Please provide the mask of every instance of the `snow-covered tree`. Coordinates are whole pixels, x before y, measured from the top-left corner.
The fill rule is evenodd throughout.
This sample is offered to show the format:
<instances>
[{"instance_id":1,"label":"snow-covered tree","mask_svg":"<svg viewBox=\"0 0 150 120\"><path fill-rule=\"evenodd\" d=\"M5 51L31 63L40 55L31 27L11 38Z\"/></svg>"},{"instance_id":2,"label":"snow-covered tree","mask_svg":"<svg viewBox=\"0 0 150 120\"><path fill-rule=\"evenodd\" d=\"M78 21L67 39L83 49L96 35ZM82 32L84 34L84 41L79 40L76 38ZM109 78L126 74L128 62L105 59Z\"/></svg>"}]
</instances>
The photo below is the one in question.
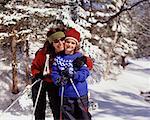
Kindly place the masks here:
<instances>
[{"instance_id":1,"label":"snow-covered tree","mask_svg":"<svg viewBox=\"0 0 150 120\"><path fill-rule=\"evenodd\" d=\"M138 48L136 52L136 57L146 57L150 56L150 40L149 42L150 34L150 12L149 14L150 8L150 4L143 4L145 3L142 4L138 7L135 8L134 11L131 12L132 17L131 21L132 21L131 31L132 30L130 35L132 39L133 39L137 42ZM139 13L141 14L138 14Z\"/></svg>"}]
</instances>

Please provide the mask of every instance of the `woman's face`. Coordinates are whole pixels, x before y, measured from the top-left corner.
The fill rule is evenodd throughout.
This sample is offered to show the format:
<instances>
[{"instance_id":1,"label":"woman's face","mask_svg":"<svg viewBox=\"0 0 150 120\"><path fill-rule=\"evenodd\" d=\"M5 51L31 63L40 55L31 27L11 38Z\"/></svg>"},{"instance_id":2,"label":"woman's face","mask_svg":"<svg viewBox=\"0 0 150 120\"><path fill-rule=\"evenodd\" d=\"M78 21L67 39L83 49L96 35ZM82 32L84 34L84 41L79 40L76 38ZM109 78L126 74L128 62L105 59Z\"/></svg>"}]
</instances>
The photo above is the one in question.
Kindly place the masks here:
<instances>
[{"instance_id":1,"label":"woman's face","mask_svg":"<svg viewBox=\"0 0 150 120\"><path fill-rule=\"evenodd\" d=\"M74 52L76 48L77 44L76 41L75 41L72 39L69 38L65 40L65 53L68 54L74 54Z\"/></svg>"},{"instance_id":2,"label":"woman's face","mask_svg":"<svg viewBox=\"0 0 150 120\"><path fill-rule=\"evenodd\" d=\"M53 41L53 45L55 49L55 51L56 53L60 52L64 50L64 38L62 39L57 39Z\"/></svg>"}]
</instances>

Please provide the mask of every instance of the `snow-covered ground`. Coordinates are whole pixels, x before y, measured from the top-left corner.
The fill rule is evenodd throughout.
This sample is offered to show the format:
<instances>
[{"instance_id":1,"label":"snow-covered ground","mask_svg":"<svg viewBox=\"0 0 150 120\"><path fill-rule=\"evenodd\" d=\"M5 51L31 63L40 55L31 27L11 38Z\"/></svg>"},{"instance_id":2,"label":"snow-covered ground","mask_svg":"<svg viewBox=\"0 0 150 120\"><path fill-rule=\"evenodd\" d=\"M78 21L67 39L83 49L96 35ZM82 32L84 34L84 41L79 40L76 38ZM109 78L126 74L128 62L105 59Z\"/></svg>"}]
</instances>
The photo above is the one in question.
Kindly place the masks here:
<instances>
[{"instance_id":1,"label":"snow-covered ground","mask_svg":"<svg viewBox=\"0 0 150 120\"><path fill-rule=\"evenodd\" d=\"M93 85L89 85L89 89L91 94L91 98L94 102L98 103L98 108L95 110L91 111L92 117L93 115L93 120L149 120L150 118L150 103L146 102L142 96L140 96L140 91L146 91L150 90L150 68L146 68L139 65L143 65L144 63L150 62L148 58L146 62L144 61L146 60L140 60L141 64L138 62L140 64L129 64L125 70L122 70L122 72L117 78L117 80L106 80L108 81L101 80L101 82ZM7 112L3 114L0 115L0 120L32 120L32 110L31 106L24 109L21 108L17 103ZM7 91L8 87L7 82L4 83L1 80L0 83L4 84L0 84L0 111L2 111L7 108L10 104L11 103L10 99L14 97L11 93ZM48 120L54 120L50 116L45 119ZM32 102L29 100L25 101L28 102Z\"/></svg>"},{"instance_id":2,"label":"snow-covered ground","mask_svg":"<svg viewBox=\"0 0 150 120\"><path fill-rule=\"evenodd\" d=\"M131 65L129 69L129 67L125 70L123 70L121 75L119 75L117 81L101 81L101 83L100 84L92 85L90 87L91 94L91 98L95 100L99 105L99 109L95 111L92 112L93 118L95 120L111 120L109 119L116 120L149 120L150 118L150 103L146 102L143 97L140 96L140 91L150 91L150 69L144 69L138 68L135 66L133 64L131 68Z\"/></svg>"}]
</instances>

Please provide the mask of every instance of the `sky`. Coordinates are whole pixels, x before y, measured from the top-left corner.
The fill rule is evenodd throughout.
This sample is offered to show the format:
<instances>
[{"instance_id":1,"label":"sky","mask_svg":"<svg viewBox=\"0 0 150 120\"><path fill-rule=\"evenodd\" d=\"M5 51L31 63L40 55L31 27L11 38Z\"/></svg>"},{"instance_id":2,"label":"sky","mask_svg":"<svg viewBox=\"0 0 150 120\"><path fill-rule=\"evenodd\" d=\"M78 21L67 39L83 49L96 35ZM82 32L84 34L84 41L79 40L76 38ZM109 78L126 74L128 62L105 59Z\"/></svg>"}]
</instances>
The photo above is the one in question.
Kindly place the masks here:
<instances>
[{"instance_id":1,"label":"sky","mask_svg":"<svg viewBox=\"0 0 150 120\"><path fill-rule=\"evenodd\" d=\"M89 84L90 99L89 100L91 104L90 109L90 113L93 115L92 120L111 120L109 119L116 120L149 120L150 116L150 102L145 102L144 97L140 95L140 91L150 91L150 67L145 67L145 63L147 66L150 61L148 58L146 59L141 58L141 59L132 60L132 63L128 65L125 69L126 70L122 69L121 73L117 78L116 80L107 80L107 81L102 79L97 83ZM14 100L18 97L16 96L11 94L9 90L9 84L5 81L3 80L1 76L0 87L0 120L33 120L32 117L32 100L28 96L31 92L27 92L20 97L17 103L12 106L8 111L4 112L1 112L7 109L6 108L10 106L13 100ZM51 115L47 115L46 120L53 120ZM0 69L1 72L6 66L3 65ZM99 76L97 76L98 80Z\"/></svg>"}]
</instances>

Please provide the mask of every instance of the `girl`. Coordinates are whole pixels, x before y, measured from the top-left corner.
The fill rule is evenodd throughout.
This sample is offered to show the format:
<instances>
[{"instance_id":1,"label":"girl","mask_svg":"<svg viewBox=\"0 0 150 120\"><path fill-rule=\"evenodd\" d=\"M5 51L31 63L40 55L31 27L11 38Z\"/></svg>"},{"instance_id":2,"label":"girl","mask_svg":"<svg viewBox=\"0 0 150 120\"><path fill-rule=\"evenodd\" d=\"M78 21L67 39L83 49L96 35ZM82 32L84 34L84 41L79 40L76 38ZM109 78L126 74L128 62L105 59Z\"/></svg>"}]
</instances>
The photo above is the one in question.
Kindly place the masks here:
<instances>
[{"instance_id":1,"label":"girl","mask_svg":"<svg viewBox=\"0 0 150 120\"><path fill-rule=\"evenodd\" d=\"M51 73L52 79L56 85L61 85L59 91L59 96L62 96L62 90L64 90L63 95L64 100L63 101L63 105L61 109L61 111L63 115L63 119L66 120L91 120L91 116L88 111L88 95L87 97L88 91L87 83L86 79L89 75L89 70L86 65L87 64L84 64L79 68L78 69L74 67L73 62L75 59L80 57L83 56L81 53L77 52L79 48L80 37L80 33L73 28L71 28L64 34L66 35L64 47L65 49L64 54L57 56L54 61L52 68L52 75ZM72 82L73 80L73 84Z\"/></svg>"}]
</instances>

